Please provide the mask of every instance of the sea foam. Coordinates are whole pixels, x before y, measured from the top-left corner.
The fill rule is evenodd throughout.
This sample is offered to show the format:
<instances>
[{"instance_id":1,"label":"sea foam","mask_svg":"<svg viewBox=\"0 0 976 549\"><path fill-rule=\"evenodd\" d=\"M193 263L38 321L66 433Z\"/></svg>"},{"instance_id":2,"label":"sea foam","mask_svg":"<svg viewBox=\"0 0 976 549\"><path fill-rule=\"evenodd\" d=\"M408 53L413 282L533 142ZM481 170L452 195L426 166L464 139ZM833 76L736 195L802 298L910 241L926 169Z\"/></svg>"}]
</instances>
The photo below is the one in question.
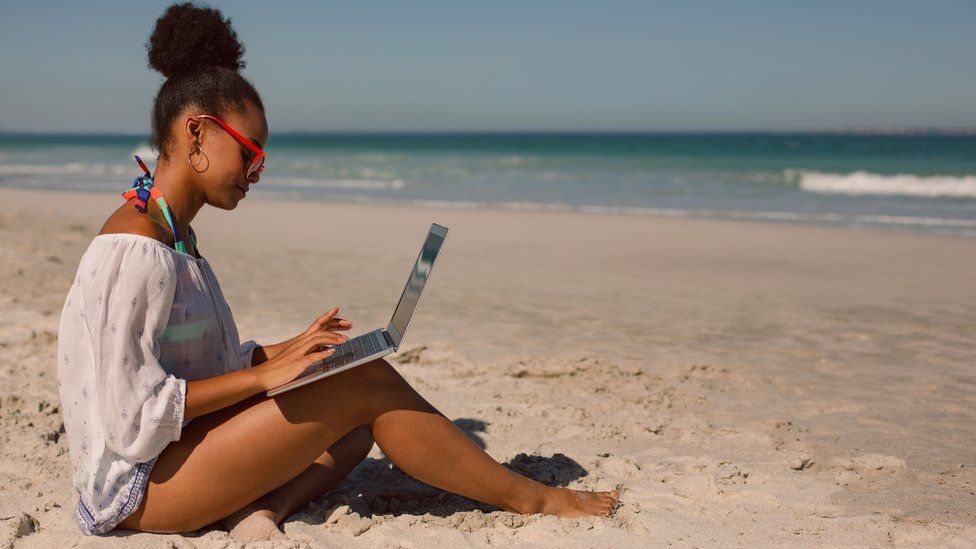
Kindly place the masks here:
<instances>
[{"instance_id":1,"label":"sea foam","mask_svg":"<svg viewBox=\"0 0 976 549\"><path fill-rule=\"evenodd\" d=\"M284 185L295 187L329 189L403 189L407 184L401 179L386 180L378 179L364 179L338 178L334 179L279 176L267 178L263 181L271 186Z\"/></svg>"},{"instance_id":2,"label":"sea foam","mask_svg":"<svg viewBox=\"0 0 976 549\"><path fill-rule=\"evenodd\" d=\"M138 155L144 162L151 163L155 163L158 159L158 152L147 143L141 144L129 154L133 156Z\"/></svg>"},{"instance_id":3,"label":"sea foam","mask_svg":"<svg viewBox=\"0 0 976 549\"><path fill-rule=\"evenodd\" d=\"M857 195L896 195L920 197L976 198L976 176L922 176L905 174L891 175L884 175L861 171L844 174L794 170L786 170L787 181L796 181L804 192Z\"/></svg>"},{"instance_id":4,"label":"sea foam","mask_svg":"<svg viewBox=\"0 0 976 549\"><path fill-rule=\"evenodd\" d=\"M0 163L0 176L13 175L36 175L59 176L65 175L80 176L123 176L134 170L122 165L116 164L75 162L63 164L6 164Z\"/></svg>"}]
</instances>

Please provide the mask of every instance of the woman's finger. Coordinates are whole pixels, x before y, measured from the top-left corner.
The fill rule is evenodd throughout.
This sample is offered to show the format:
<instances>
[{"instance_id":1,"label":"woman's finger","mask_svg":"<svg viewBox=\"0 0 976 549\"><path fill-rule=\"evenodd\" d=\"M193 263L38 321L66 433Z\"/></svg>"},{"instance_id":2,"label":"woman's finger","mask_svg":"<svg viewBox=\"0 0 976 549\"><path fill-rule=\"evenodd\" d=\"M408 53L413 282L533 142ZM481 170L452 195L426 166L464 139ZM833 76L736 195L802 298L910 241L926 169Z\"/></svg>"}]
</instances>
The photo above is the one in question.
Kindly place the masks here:
<instances>
[{"instance_id":1,"label":"woman's finger","mask_svg":"<svg viewBox=\"0 0 976 549\"><path fill-rule=\"evenodd\" d=\"M328 323L331 324L352 325L352 322L346 319L337 317L333 317L335 318L330 319Z\"/></svg>"},{"instance_id":2,"label":"woman's finger","mask_svg":"<svg viewBox=\"0 0 976 549\"><path fill-rule=\"evenodd\" d=\"M297 343L300 345L305 345L309 341L321 334L335 333L325 327L314 326L299 337Z\"/></svg>"},{"instance_id":3,"label":"woman's finger","mask_svg":"<svg viewBox=\"0 0 976 549\"><path fill-rule=\"evenodd\" d=\"M301 347L302 354L306 354L315 347L325 344L341 344L348 340L348 338L342 335L329 332L321 332L314 335L305 341Z\"/></svg>"},{"instance_id":4,"label":"woman's finger","mask_svg":"<svg viewBox=\"0 0 976 549\"><path fill-rule=\"evenodd\" d=\"M306 359L308 364L312 364L319 361L329 357L335 352L335 348L331 348L324 351L313 353L306 355Z\"/></svg>"},{"instance_id":5,"label":"woman's finger","mask_svg":"<svg viewBox=\"0 0 976 549\"><path fill-rule=\"evenodd\" d=\"M316 324L323 325L328 323L339 311L339 307L335 307L317 319Z\"/></svg>"},{"instance_id":6,"label":"woman's finger","mask_svg":"<svg viewBox=\"0 0 976 549\"><path fill-rule=\"evenodd\" d=\"M333 309L316 319L301 335L308 336L318 331L328 324L337 313L338 313L339 307L334 307Z\"/></svg>"},{"instance_id":7,"label":"woman's finger","mask_svg":"<svg viewBox=\"0 0 976 549\"><path fill-rule=\"evenodd\" d=\"M339 345L341 345L350 339L343 335L330 332L322 332L317 338L313 338L312 343Z\"/></svg>"}]
</instances>

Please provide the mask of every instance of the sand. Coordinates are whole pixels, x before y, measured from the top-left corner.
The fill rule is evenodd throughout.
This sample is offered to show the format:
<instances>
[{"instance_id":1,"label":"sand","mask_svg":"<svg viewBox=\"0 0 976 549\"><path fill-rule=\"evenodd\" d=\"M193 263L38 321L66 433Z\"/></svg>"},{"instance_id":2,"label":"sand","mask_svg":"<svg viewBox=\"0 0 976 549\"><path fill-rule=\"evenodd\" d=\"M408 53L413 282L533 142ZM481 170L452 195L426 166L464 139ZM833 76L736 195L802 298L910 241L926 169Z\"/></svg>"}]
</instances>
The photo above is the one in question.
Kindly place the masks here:
<instances>
[{"instance_id":1,"label":"sand","mask_svg":"<svg viewBox=\"0 0 976 549\"><path fill-rule=\"evenodd\" d=\"M269 343L295 335L335 304L362 330L385 325L430 221L451 227L445 250L395 363L407 379L499 461L551 485L605 490L625 482L624 504L614 518L561 519L501 512L416 482L391 466L377 447L338 490L325 494L282 523L290 546L649 546L976 545L976 239L852 228L560 213L434 209L278 201L249 197L233 213L205 208L194 223L201 249L218 276L243 338ZM58 317L80 256L121 198L116 194L4 189L0 189L0 382L0 546L240 547L217 526L184 536L125 532L97 538L81 537L70 515L75 503L54 375Z\"/></svg>"}]
</instances>

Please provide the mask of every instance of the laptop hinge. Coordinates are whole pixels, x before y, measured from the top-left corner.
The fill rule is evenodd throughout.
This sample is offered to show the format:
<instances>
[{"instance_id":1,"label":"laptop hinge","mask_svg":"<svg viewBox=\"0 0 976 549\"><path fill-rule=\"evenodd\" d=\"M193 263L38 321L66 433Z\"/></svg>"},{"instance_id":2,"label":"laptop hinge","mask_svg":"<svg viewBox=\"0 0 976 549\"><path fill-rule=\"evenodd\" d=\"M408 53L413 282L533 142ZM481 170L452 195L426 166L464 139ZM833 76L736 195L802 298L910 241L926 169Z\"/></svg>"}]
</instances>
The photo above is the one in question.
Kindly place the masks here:
<instances>
[{"instance_id":1,"label":"laptop hinge","mask_svg":"<svg viewBox=\"0 0 976 549\"><path fill-rule=\"evenodd\" d=\"M394 347L395 347L393 340L389 333L385 330L382 330L382 333L387 342L389 346Z\"/></svg>"}]
</instances>

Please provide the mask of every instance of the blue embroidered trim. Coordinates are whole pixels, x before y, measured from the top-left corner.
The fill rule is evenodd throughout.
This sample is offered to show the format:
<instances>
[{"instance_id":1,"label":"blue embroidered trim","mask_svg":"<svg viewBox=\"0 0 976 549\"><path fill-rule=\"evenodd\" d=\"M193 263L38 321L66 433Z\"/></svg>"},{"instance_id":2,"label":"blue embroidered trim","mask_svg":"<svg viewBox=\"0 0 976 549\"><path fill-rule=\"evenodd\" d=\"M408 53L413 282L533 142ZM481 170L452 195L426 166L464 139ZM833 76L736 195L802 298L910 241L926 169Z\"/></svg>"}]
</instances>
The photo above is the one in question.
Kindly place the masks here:
<instances>
[{"instance_id":1,"label":"blue embroidered trim","mask_svg":"<svg viewBox=\"0 0 976 549\"><path fill-rule=\"evenodd\" d=\"M152 468L158 458L158 456L149 461L137 464L135 477L125 503L119 512L107 519L97 523L92 514L79 495L79 497L75 512L75 519L84 534L88 535L105 533L113 528L134 512L137 502L142 498L134 497L142 493Z\"/></svg>"}]
</instances>

